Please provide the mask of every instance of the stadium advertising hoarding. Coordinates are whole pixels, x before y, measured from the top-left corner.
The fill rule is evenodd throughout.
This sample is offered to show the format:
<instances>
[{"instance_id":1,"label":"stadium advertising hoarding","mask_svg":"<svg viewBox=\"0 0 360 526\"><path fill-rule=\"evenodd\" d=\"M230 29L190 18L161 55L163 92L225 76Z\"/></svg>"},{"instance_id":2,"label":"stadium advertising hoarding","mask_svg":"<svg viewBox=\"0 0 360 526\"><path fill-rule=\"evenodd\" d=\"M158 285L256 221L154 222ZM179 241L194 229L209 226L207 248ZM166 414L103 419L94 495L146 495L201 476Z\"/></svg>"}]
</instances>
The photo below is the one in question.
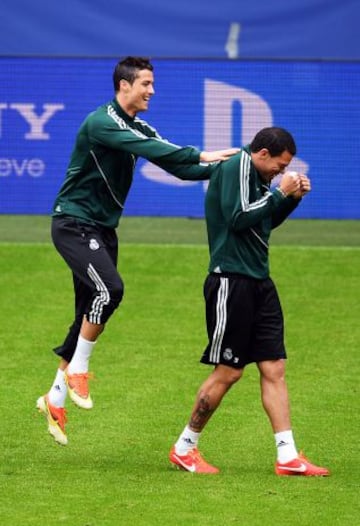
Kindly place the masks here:
<instances>
[{"instance_id":1,"label":"stadium advertising hoarding","mask_svg":"<svg viewBox=\"0 0 360 526\"><path fill-rule=\"evenodd\" d=\"M292 132L297 142L298 154L291 164L291 169L306 172L312 180L313 190L293 217L348 219L360 218L360 192L357 180L357 170L360 154L358 132L360 125L360 62L201 60L153 60L155 71L155 95L151 101L149 111L140 115L158 130L162 136L180 145L191 144L206 150L246 144L260 128L272 125L283 126ZM49 214L56 194L62 183L78 126L87 114L99 105L112 98L112 72L117 59L51 58L0 58L0 214ZM167 174L145 160L139 158L132 188L125 207L126 215L145 215L203 217L203 204L206 182L183 182Z\"/></svg>"},{"instance_id":2,"label":"stadium advertising hoarding","mask_svg":"<svg viewBox=\"0 0 360 526\"><path fill-rule=\"evenodd\" d=\"M240 2L236 0L222 0L221 4L204 0L183 0L179 1L155 0L148 2L141 0L108 1L105 9L101 9L97 0L64 0L58 3L40 0L31 3L31 10L28 0L2 1L0 18L1 54L8 56L112 56L116 52L167 58L181 57L194 58L253 58L360 59L360 42L357 37L360 14L360 4L355 0L303 0L299 1L277 0L261 3L261 10L258 2Z\"/></svg>"}]
</instances>

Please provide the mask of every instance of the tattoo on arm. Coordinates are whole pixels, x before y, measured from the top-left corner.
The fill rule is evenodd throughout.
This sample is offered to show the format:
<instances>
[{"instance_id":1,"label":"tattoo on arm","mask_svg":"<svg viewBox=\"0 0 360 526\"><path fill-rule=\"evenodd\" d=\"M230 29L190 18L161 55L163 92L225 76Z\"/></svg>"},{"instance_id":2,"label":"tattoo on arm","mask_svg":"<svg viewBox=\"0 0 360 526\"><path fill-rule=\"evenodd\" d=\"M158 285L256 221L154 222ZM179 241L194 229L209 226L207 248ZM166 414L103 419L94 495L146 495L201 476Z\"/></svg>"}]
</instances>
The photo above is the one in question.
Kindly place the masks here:
<instances>
[{"instance_id":1,"label":"tattoo on arm","mask_svg":"<svg viewBox=\"0 0 360 526\"><path fill-rule=\"evenodd\" d=\"M189 425L196 432L200 432L208 421L214 410L210 405L210 400L209 402L210 397L207 395L200 395L198 402L192 414Z\"/></svg>"}]
</instances>

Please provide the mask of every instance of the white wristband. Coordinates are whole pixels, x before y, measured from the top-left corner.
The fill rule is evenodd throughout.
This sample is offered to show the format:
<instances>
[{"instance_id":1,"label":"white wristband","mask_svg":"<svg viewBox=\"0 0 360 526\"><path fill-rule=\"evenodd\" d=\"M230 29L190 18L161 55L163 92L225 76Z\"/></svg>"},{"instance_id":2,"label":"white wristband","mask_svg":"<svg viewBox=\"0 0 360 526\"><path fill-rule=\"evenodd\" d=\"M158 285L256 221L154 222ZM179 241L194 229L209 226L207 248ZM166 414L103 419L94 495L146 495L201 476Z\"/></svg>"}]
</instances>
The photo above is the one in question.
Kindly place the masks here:
<instances>
[{"instance_id":1,"label":"white wristband","mask_svg":"<svg viewBox=\"0 0 360 526\"><path fill-rule=\"evenodd\" d=\"M284 198L288 197L287 196L287 194L279 187L277 187L277 190L281 193Z\"/></svg>"}]
</instances>

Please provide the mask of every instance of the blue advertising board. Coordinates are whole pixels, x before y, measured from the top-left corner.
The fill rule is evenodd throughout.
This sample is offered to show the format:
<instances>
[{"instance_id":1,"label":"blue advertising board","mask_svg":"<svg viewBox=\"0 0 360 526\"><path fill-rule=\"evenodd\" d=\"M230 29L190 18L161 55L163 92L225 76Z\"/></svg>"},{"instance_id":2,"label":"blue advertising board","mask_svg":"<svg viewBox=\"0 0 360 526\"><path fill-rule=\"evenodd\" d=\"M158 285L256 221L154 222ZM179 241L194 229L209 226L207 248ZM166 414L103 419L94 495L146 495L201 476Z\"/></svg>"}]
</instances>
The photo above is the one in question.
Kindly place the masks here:
<instances>
[{"instance_id":1,"label":"blue advertising board","mask_svg":"<svg viewBox=\"0 0 360 526\"><path fill-rule=\"evenodd\" d=\"M290 168L307 173L312 181L313 190L292 217L360 219L360 192L357 169L360 164L359 130L360 126L360 62L269 61L157 59L153 61L155 69L155 93L147 113L139 115L153 125L162 136L180 145L194 145L205 151L247 144L260 128L273 125L285 127L292 132L296 140L298 153ZM113 97L112 72L117 59L53 58L15 58L0 58L0 214L50 214L56 194L63 180L78 126L90 111ZM203 205L206 183L179 181L143 159L139 159L133 185L125 207L125 215L141 215L203 217Z\"/></svg>"},{"instance_id":2,"label":"blue advertising board","mask_svg":"<svg viewBox=\"0 0 360 526\"><path fill-rule=\"evenodd\" d=\"M160 58L241 58L360 59L360 40L358 36L360 5L357 0L277 0L254 2L242 2L238 0L223 0L219 3L206 0L153 0L149 3L142 0L109 0L103 5L96 0L63 0L59 2L44 0L6 0L1 3L0 30L0 54L10 56L83 56L102 57L118 55L145 55Z\"/></svg>"}]
</instances>

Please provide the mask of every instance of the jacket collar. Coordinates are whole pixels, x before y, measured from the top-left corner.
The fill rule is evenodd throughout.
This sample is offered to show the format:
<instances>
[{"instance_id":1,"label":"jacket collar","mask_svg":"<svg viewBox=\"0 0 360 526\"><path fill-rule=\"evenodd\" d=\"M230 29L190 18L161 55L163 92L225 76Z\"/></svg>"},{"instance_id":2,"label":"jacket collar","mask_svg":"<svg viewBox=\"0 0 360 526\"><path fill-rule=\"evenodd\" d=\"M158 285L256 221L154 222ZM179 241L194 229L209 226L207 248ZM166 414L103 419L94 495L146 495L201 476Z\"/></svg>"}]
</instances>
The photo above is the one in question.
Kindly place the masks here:
<instances>
[{"instance_id":1,"label":"jacket collar","mask_svg":"<svg viewBox=\"0 0 360 526\"><path fill-rule=\"evenodd\" d=\"M128 115L122 108L118 102L116 98L114 98L112 102L114 108L116 112L121 118L127 122L133 122L135 118Z\"/></svg>"}]
</instances>

